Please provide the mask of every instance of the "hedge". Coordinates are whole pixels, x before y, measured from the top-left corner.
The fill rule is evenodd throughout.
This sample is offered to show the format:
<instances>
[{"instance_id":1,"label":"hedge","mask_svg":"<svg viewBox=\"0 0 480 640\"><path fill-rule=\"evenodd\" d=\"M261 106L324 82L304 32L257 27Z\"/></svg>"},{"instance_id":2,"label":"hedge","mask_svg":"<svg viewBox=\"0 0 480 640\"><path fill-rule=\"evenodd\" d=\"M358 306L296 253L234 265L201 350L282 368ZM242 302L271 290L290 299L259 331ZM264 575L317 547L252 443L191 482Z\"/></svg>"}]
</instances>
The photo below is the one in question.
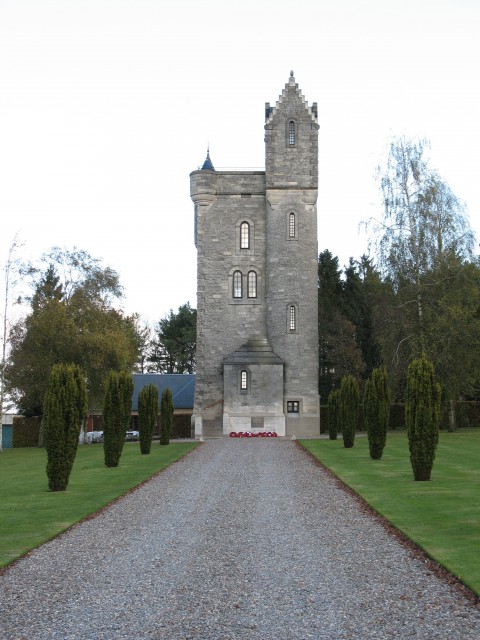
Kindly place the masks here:
<instances>
[{"instance_id":1,"label":"hedge","mask_svg":"<svg viewBox=\"0 0 480 640\"><path fill-rule=\"evenodd\" d=\"M480 402L474 401L458 401L456 404L456 424L457 428L476 428L480 427ZM389 430L405 430L405 408L403 403L393 403L390 407L390 411ZM320 417L321 434L328 434L328 405L321 405L320 410ZM365 431L363 412L362 406L357 423L357 431ZM448 426L448 416L442 414L440 429L446 430Z\"/></svg>"},{"instance_id":2,"label":"hedge","mask_svg":"<svg viewBox=\"0 0 480 640\"><path fill-rule=\"evenodd\" d=\"M40 428L41 421L40 417L32 417L14 416L13 420L12 439L12 448L31 447L35 447L39 446Z\"/></svg>"}]
</instances>

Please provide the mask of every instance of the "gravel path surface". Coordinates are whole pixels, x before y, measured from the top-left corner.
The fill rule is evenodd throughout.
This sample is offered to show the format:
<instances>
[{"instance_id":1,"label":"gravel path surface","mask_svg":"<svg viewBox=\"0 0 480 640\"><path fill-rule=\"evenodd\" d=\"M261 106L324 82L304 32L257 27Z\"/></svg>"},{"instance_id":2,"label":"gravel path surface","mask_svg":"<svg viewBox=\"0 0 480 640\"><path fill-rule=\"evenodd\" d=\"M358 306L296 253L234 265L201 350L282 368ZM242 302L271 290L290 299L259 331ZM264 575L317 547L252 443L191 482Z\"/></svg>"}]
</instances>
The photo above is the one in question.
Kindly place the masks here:
<instances>
[{"instance_id":1,"label":"gravel path surface","mask_svg":"<svg viewBox=\"0 0 480 640\"><path fill-rule=\"evenodd\" d=\"M221 440L209 441L127 497L16 563L1 577L0 638L5 640L240 639L288 640L314 638L329 640L352 639L419 639L478 640L480 636L480 611L406 549L376 519L367 513L294 443L286 440Z\"/></svg>"}]
</instances>

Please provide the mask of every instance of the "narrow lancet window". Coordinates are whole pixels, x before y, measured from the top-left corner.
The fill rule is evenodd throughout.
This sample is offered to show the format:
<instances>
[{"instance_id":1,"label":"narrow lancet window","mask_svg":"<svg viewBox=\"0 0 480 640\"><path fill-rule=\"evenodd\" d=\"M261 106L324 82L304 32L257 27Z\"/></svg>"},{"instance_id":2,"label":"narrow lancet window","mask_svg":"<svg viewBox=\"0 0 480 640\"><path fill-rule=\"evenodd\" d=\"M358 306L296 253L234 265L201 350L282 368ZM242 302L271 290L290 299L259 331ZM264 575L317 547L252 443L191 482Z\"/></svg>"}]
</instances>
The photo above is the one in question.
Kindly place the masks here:
<instances>
[{"instance_id":1,"label":"narrow lancet window","mask_svg":"<svg viewBox=\"0 0 480 640\"><path fill-rule=\"evenodd\" d=\"M290 332L295 332L297 327L296 308L293 304L289 308L289 328Z\"/></svg>"},{"instance_id":2,"label":"narrow lancet window","mask_svg":"<svg viewBox=\"0 0 480 640\"><path fill-rule=\"evenodd\" d=\"M249 271L248 275L247 286L247 292L248 298L256 298L257 296L257 275L255 271Z\"/></svg>"},{"instance_id":3,"label":"narrow lancet window","mask_svg":"<svg viewBox=\"0 0 480 640\"><path fill-rule=\"evenodd\" d=\"M289 238L295 238L296 236L296 227L295 214L290 212L289 217Z\"/></svg>"},{"instance_id":4,"label":"narrow lancet window","mask_svg":"<svg viewBox=\"0 0 480 640\"><path fill-rule=\"evenodd\" d=\"M242 273L239 271L235 271L233 275L233 298L241 298L242 296Z\"/></svg>"},{"instance_id":5,"label":"narrow lancet window","mask_svg":"<svg viewBox=\"0 0 480 640\"><path fill-rule=\"evenodd\" d=\"M241 372L241 376L240 387L242 391L249 389L248 388L248 373L246 370L242 370Z\"/></svg>"},{"instance_id":6,"label":"narrow lancet window","mask_svg":"<svg viewBox=\"0 0 480 640\"><path fill-rule=\"evenodd\" d=\"M288 126L288 143L291 147L295 145L295 122L293 121L289 121Z\"/></svg>"},{"instance_id":7,"label":"narrow lancet window","mask_svg":"<svg viewBox=\"0 0 480 640\"><path fill-rule=\"evenodd\" d=\"M243 249L249 249L250 247L250 226L248 222L243 222L240 227L240 248Z\"/></svg>"}]
</instances>

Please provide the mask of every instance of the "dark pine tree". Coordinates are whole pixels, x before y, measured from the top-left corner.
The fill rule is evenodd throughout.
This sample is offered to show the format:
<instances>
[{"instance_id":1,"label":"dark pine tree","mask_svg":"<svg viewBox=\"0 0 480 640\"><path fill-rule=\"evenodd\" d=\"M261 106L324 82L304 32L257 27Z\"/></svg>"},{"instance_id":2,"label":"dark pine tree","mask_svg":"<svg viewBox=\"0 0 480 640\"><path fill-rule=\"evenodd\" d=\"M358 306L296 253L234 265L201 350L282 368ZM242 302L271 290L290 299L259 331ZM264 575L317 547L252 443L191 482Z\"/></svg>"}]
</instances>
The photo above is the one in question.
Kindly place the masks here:
<instances>
[{"instance_id":1,"label":"dark pine tree","mask_svg":"<svg viewBox=\"0 0 480 640\"><path fill-rule=\"evenodd\" d=\"M32 310L37 311L45 307L49 302L53 301L60 302L63 298L63 287L61 283L60 278L57 274L54 265L50 264L37 284L32 298L31 299Z\"/></svg>"},{"instance_id":2,"label":"dark pine tree","mask_svg":"<svg viewBox=\"0 0 480 640\"><path fill-rule=\"evenodd\" d=\"M338 258L333 256L330 251L326 250L319 254L318 269L318 313L319 335L319 393L322 398L327 398L330 392L334 388L335 380L334 376L336 363L333 351L332 336L338 311L341 305L342 292L341 273L338 262Z\"/></svg>"},{"instance_id":3,"label":"dark pine tree","mask_svg":"<svg viewBox=\"0 0 480 640\"><path fill-rule=\"evenodd\" d=\"M373 370L381 364L380 349L374 330L373 290L379 281L379 275L374 269L370 259L363 254L359 263L350 258L349 265L345 271L345 279L343 285L343 310L346 317L355 326L355 340L362 354L362 358L365 365L362 375L363 379L369 378Z\"/></svg>"}]
</instances>

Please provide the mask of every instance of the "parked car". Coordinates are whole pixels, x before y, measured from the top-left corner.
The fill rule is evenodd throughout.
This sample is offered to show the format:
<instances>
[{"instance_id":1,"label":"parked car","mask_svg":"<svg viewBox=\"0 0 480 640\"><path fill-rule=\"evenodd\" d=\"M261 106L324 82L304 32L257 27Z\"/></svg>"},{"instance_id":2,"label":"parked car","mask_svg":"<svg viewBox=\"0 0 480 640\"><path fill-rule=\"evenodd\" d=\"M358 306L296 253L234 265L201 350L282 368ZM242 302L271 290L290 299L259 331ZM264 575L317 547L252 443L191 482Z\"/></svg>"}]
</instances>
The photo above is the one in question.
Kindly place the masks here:
<instances>
[{"instance_id":1,"label":"parked car","mask_svg":"<svg viewBox=\"0 0 480 640\"><path fill-rule=\"evenodd\" d=\"M139 431L134 430L130 430L126 432L126 436L125 439L127 440L134 441L139 439Z\"/></svg>"},{"instance_id":2,"label":"parked car","mask_svg":"<svg viewBox=\"0 0 480 640\"><path fill-rule=\"evenodd\" d=\"M87 440L89 444L92 443L103 442L103 431L92 431L87 433Z\"/></svg>"}]
</instances>

